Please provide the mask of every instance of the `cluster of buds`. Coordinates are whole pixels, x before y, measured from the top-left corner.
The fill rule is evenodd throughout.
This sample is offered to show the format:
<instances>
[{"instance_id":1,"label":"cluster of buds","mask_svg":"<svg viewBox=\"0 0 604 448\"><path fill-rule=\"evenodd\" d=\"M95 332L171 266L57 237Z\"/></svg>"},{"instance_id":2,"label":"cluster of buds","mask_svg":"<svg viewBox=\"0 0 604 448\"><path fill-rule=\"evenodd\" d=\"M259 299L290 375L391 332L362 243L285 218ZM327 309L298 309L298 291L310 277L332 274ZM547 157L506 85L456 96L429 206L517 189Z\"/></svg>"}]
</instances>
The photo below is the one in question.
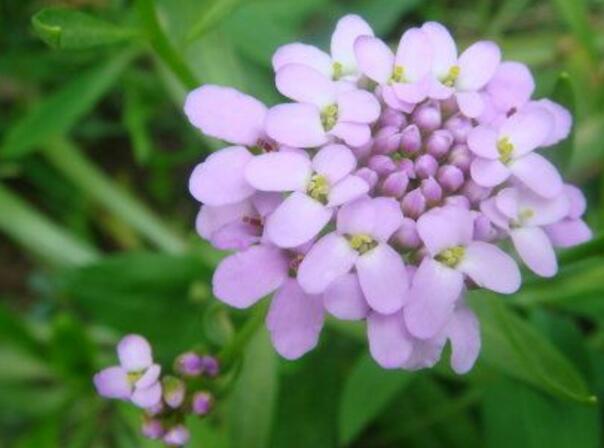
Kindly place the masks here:
<instances>
[{"instance_id":1,"label":"cluster of buds","mask_svg":"<svg viewBox=\"0 0 604 448\"><path fill-rule=\"evenodd\" d=\"M167 446L183 446L189 441L190 435L184 422L186 417L191 414L203 417L211 412L214 400L212 393L208 390L212 379L219 375L219 364L215 357L189 352L184 353L175 360L174 374L161 376L161 367L153 361L151 346L146 339L138 335L126 335L117 346L119 365L108 367L96 374L93 380L97 391L102 397L129 401L144 411L141 432L146 438L163 441Z\"/></svg>"},{"instance_id":2,"label":"cluster of buds","mask_svg":"<svg viewBox=\"0 0 604 448\"><path fill-rule=\"evenodd\" d=\"M234 144L210 155L194 169L189 184L192 195L202 204L196 223L198 233L219 249L236 252L222 260L212 279L215 297L236 308L246 308L274 292L266 322L276 350L287 359L297 359L316 345L327 313L345 320L366 320L370 353L383 368L421 369L436 364L448 340L452 346L451 366L458 374L472 369L480 350L479 320L463 300L468 288L483 288L507 295L519 289L522 280L516 259L498 245L509 238L519 258L538 276L551 277L558 271L554 247L567 247L587 241L592 235L584 221L585 199L576 187L564 184L558 171L537 149L551 147L568 136L573 120L566 108L547 99L531 100L535 85L529 69L523 63L501 60L500 48L491 41L476 42L460 54L447 28L433 21L405 31L394 53L360 16L348 15L339 20L331 39L331 54L300 42L279 47L273 57L276 89L294 102L267 107L255 98L226 86L205 85L189 93L184 109L191 123L207 135Z\"/></svg>"}]
</instances>

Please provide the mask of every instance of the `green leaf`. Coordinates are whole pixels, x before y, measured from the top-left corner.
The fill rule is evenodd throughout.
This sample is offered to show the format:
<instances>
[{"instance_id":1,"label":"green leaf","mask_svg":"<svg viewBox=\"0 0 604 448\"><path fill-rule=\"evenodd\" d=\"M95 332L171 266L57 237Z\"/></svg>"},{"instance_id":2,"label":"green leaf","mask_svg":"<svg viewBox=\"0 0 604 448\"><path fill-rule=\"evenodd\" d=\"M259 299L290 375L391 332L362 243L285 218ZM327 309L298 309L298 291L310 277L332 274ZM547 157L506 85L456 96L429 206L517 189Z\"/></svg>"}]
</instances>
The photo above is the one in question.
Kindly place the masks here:
<instances>
[{"instance_id":1,"label":"green leaf","mask_svg":"<svg viewBox=\"0 0 604 448\"><path fill-rule=\"evenodd\" d=\"M134 50L127 50L113 56L107 61L87 71L80 74L61 89L44 99L32 110L9 128L0 148L0 158L14 158L23 156L33 150L53 137L65 134L102 98L119 77L124 69L136 54Z\"/></svg>"},{"instance_id":2,"label":"green leaf","mask_svg":"<svg viewBox=\"0 0 604 448\"><path fill-rule=\"evenodd\" d=\"M83 312L97 323L109 326L123 333L140 333L150 340L158 357L165 360L170 359L189 346L203 342L202 311L201 305L189 299L191 283L202 278L209 282L210 273L206 265L196 257L189 255L173 256L142 252L138 253L131 252L107 258L90 266L69 271L61 279L61 292L76 304Z\"/></svg>"},{"instance_id":3,"label":"green leaf","mask_svg":"<svg viewBox=\"0 0 604 448\"><path fill-rule=\"evenodd\" d=\"M547 154L549 158L558 168L563 174L567 173L570 165L574 150L575 142L575 135L576 123L574 123L569 136L564 140L553 147L548 149ZM552 100L560 104L568 110L571 115L576 119L575 94L571 79L569 73L563 72L558 77L551 96Z\"/></svg>"},{"instance_id":4,"label":"green leaf","mask_svg":"<svg viewBox=\"0 0 604 448\"><path fill-rule=\"evenodd\" d=\"M364 353L357 360L345 383L340 403L338 427L340 444L347 445L355 439L385 408L388 404L409 382L414 375L400 370L386 370L378 366L368 353Z\"/></svg>"},{"instance_id":5,"label":"green leaf","mask_svg":"<svg viewBox=\"0 0 604 448\"><path fill-rule=\"evenodd\" d=\"M132 147L136 161L140 164L146 164L150 156L153 149L152 139L147 128L147 122L149 118L149 110L144 104L142 96L135 85L129 83L126 87L125 98L123 113L123 122L125 127L129 134Z\"/></svg>"},{"instance_id":6,"label":"green leaf","mask_svg":"<svg viewBox=\"0 0 604 448\"><path fill-rule=\"evenodd\" d=\"M72 9L62 8L46 8L35 14L32 18L32 24L37 35L46 43L55 49L85 49L118 43L132 38L137 35L137 31L121 27L87 14Z\"/></svg>"},{"instance_id":7,"label":"green leaf","mask_svg":"<svg viewBox=\"0 0 604 448\"><path fill-rule=\"evenodd\" d=\"M501 378L498 382L491 384L485 392L482 411L485 428L485 446L492 448L520 447L525 448L566 448L570 447L593 448L601 446L599 433L598 412L597 407L588 407L575 403L570 403L547 396L518 382Z\"/></svg>"},{"instance_id":8,"label":"green leaf","mask_svg":"<svg viewBox=\"0 0 604 448\"><path fill-rule=\"evenodd\" d=\"M598 51L595 38L598 34L591 28L588 6L586 0L552 0L561 17L566 23L573 33L578 41L582 44L592 58L596 61L598 60Z\"/></svg>"},{"instance_id":9,"label":"green leaf","mask_svg":"<svg viewBox=\"0 0 604 448\"><path fill-rule=\"evenodd\" d=\"M265 448L268 444L271 431L278 386L277 377L277 359L266 330L262 327L251 340L244 356L241 372L229 401L229 424L232 448Z\"/></svg>"},{"instance_id":10,"label":"green leaf","mask_svg":"<svg viewBox=\"0 0 604 448\"><path fill-rule=\"evenodd\" d=\"M66 378L72 379L84 384L90 385L90 378L94 372L94 368L93 361L95 353L95 347L91 342L83 325L71 314L64 313L57 316L53 323L53 332L51 340L50 353L50 358L56 369L62 373Z\"/></svg>"},{"instance_id":11,"label":"green leaf","mask_svg":"<svg viewBox=\"0 0 604 448\"><path fill-rule=\"evenodd\" d=\"M198 38L214 26L221 22L226 17L234 11L242 2L242 0L213 0L210 6L206 7L201 15L198 19L192 26L188 33L187 38L189 42Z\"/></svg>"},{"instance_id":12,"label":"green leaf","mask_svg":"<svg viewBox=\"0 0 604 448\"><path fill-rule=\"evenodd\" d=\"M596 399L588 390L583 378L573 365L546 339L525 321L510 311L498 296L481 292L470 294L469 298L480 319L483 345L481 356L490 365L507 374L556 396L585 403L594 403Z\"/></svg>"}]
</instances>

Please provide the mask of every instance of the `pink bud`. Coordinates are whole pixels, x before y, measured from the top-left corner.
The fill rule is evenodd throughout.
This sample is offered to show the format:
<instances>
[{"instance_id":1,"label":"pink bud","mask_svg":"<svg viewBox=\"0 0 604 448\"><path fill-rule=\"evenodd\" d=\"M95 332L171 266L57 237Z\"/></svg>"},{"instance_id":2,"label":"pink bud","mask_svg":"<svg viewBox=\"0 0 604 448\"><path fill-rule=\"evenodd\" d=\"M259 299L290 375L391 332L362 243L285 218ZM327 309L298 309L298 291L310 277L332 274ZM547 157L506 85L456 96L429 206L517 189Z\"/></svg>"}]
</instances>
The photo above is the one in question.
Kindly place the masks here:
<instances>
[{"instance_id":1,"label":"pink bud","mask_svg":"<svg viewBox=\"0 0 604 448\"><path fill-rule=\"evenodd\" d=\"M491 222L485 215L478 212L474 220L474 239L488 242L493 240L496 234Z\"/></svg>"},{"instance_id":2,"label":"pink bud","mask_svg":"<svg viewBox=\"0 0 604 448\"><path fill-rule=\"evenodd\" d=\"M468 173L472 159L472 155L468 148L465 144L456 144L451 150L448 158L449 164L455 166L464 172Z\"/></svg>"},{"instance_id":3,"label":"pink bud","mask_svg":"<svg viewBox=\"0 0 604 448\"><path fill-rule=\"evenodd\" d=\"M371 191L378 182L379 176L376 172L371 169L367 167L359 168L355 173L355 175L361 178L366 181L370 188Z\"/></svg>"},{"instance_id":4,"label":"pink bud","mask_svg":"<svg viewBox=\"0 0 604 448\"><path fill-rule=\"evenodd\" d=\"M387 175L393 172L397 169L395 162L389 157L385 155L379 155L379 154L371 157L368 162L368 167L377 173L378 175L383 176Z\"/></svg>"},{"instance_id":5,"label":"pink bud","mask_svg":"<svg viewBox=\"0 0 604 448\"><path fill-rule=\"evenodd\" d=\"M416 224L414 220L406 217L404 217L402 223L400 227L394 236L395 240L399 243L401 247L406 248L413 249L417 248L421 245L421 241L417 232L416 228Z\"/></svg>"},{"instance_id":6,"label":"pink bud","mask_svg":"<svg viewBox=\"0 0 604 448\"><path fill-rule=\"evenodd\" d=\"M203 371L203 367L201 361L201 357L193 352L187 352L182 354L176 359L175 366L175 370L182 375L187 376L196 376L200 375Z\"/></svg>"},{"instance_id":7,"label":"pink bud","mask_svg":"<svg viewBox=\"0 0 604 448\"><path fill-rule=\"evenodd\" d=\"M167 376L162 379L163 393L163 398L167 405L174 409L180 407L184 400L185 396L186 389L184 381L176 377L172 376Z\"/></svg>"},{"instance_id":8,"label":"pink bud","mask_svg":"<svg viewBox=\"0 0 604 448\"><path fill-rule=\"evenodd\" d=\"M401 203L402 210L404 215L411 218L416 219L426 210L426 200L422 194L420 189L416 188L410 192L405 195Z\"/></svg>"},{"instance_id":9,"label":"pink bud","mask_svg":"<svg viewBox=\"0 0 604 448\"><path fill-rule=\"evenodd\" d=\"M406 158L399 160L397 164L398 170L405 173L409 179L415 179L417 176L415 172L415 169L413 160Z\"/></svg>"},{"instance_id":10,"label":"pink bud","mask_svg":"<svg viewBox=\"0 0 604 448\"><path fill-rule=\"evenodd\" d=\"M425 131L432 131L440 128L442 122L442 118L439 103L435 102L428 102L417 108L413 113L414 124L415 122L419 128Z\"/></svg>"},{"instance_id":11,"label":"pink bud","mask_svg":"<svg viewBox=\"0 0 604 448\"><path fill-rule=\"evenodd\" d=\"M434 176L438 169L438 163L434 157L428 154L423 154L416 160L414 165L415 171L418 177L423 179Z\"/></svg>"},{"instance_id":12,"label":"pink bud","mask_svg":"<svg viewBox=\"0 0 604 448\"><path fill-rule=\"evenodd\" d=\"M145 419L141 427L141 432L143 436L149 439L155 440L161 438L164 434L164 429L160 420L154 419Z\"/></svg>"},{"instance_id":13,"label":"pink bud","mask_svg":"<svg viewBox=\"0 0 604 448\"><path fill-rule=\"evenodd\" d=\"M421 135L418 127L414 124L408 126L402 131L401 138L401 149L405 152L411 154L418 152L421 148L422 143L421 139Z\"/></svg>"},{"instance_id":14,"label":"pink bud","mask_svg":"<svg viewBox=\"0 0 604 448\"><path fill-rule=\"evenodd\" d=\"M374 152L381 154L388 154L396 151L400 147L401 141L401 134L399 129L394 127L388 126L390 127L384 127L378 130L375 137L373 147Z\"/></svg>"},{"instance_id":15,"label":"pink bud","mask_svg":"<svg viewBox=\"0 0 604 448\"><path fill-rule=\"evenodd\" d=\"M382 184L381 189L382 194L393 197L398 198L402 197L406 190L409 182L407 175L404 173L399 171L389 174Z\"/></svg>"},{"instance_id":16,"label":"pink bud","mask_svg":"<svg viewBox=\"0 0 604 448\"><path fill-rule=\"evenodd\" d=\"M492 190L491 188L483 187L477 184L473 180L469 179L464 185L461 191L468 199L471 203L475 205L485 199L491 194Z\"/></svg>"},{"instance_id":17,"label":"pink bud","mask_svg":"<svg viewBox=\"0 0 604 448\"><path fill-rule=\"evenodd\" d=\"M213 406L213 396L208 392L203 391L199 391L193 395L191 405L193 413L200 416L204 416L208 414L211 410Z\"/></svg>"},{"instance_id":18,"label":"pink bud","mask_svg":"<svg viewBox=\"0 0 604 448\"><path fill-rule=\"evenodd\" d=\"M450 165L446 165L441 167L438 171L437 176L438 181L445 191L450 192L454 192L462 186L464 182L464 175L462 171L458 168L454 166Z\"/></svg>"},{"instance_id":19,"label":"pink bud","mask_svg":"<svg viewBox=\"0 0 604 448\"><path fill-rule=\"evenodd\" d=\"M179 424L171 428L165 435L163 439L164 443L170 446L182 446L188 443L190 438L190 434L187 428L183 425Z\"/></svg>"},{"instance_id":20,"label":"pink bud","mask_svg":"<svg viewBox=\"0 0 604 448\"><path fill-rule=\"evenodd\" d=\"M383 126L391 126L400 129L407 125L407 121L403 113L394 109L390 108L385 108L382 113L378 122L378 125Z\"/></svg>"},{"instance_id":21,"label":"pink bud","mask_svg":"<svg viewBox=\"0 0 604 448\"><path fill-rule=\"evenodd\" d=\"M450 131L444 129L440 129L433 132L428 139L426 145L428 153L438 159L444 156L449 150L453 142L453 136Z\"/></svg>"},{"instance_id":22,"label":"pink bud","mask_svg":"<svg viewBox=\"0 0 604 448\"><path fill-rule=\"evenodd\" d=\"M441 187L438 183L432 176L428 178L423 180L420 187L423 195L425 198L428 204L432 206L441 201L443 192Z\"/></svg>"},{"instance_id":23,"label":"pink bud","mask_svg":"<svg viewBox=\"0 0 604 448\"><path fill-rule=\"evenodd\" d=\"M450 118L445 124L445 128L451 132L453 136L456 143L465 143L469 132L473 128L472 123L470 120L458 114Z\"/></svg>"},{"instance_id":24,"label":"pink bud","mask_svg":"<svg viewBox=\"0 0 604 448\"><path fill-rule=\"evenodd\" d=\"M462 195L454 195L445 198L445 205L450 205L452 206L464 208L469 210L471 206L470 202L469 202L468 198Z\"/></svg>"}]
</instances>

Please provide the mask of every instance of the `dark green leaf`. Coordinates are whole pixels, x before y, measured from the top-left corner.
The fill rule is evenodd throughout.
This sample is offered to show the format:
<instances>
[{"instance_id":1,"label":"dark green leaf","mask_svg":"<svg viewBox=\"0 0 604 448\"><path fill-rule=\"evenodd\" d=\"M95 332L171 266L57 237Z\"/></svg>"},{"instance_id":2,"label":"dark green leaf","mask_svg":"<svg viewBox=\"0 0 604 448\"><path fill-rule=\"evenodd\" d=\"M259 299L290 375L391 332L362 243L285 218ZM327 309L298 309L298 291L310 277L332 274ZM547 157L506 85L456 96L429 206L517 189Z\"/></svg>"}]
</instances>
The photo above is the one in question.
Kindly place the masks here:
<instances>
[{"instance_id":1,"label":"dark green leaf","mask_svg":"<svg viewBox=\"0 0 604 448\"><path fill-rule=\"evenodd\" d=\"M594 403L595 398L589 391L582 376L568 360L546 339L522 319L509 310L499 297L492 294L480 293L472 293L470 299L473 307L480 317L483 345L481 356L486 362L509 375L559 397L570 399L585 403Z\"/></svg>"},{"instance_id":2,"label":"dark green leaf","mask_svg":"<svg viewBox=\"0 0 604 448\"><path fill-rule=\"evenodd\" d=\"M112 56L109 60L79 75L61 89L46 98L27 114L9 128L0 147L0 156L4 158L14 158L23 156L51 138L65 134L83 117L110 88L136 53L130 50Z\"/></svg>"},{"instance_id":3,"label":"dark green leaf","mask_svg":"<svg viewBox=\"0 0 604 448\"><path fill-rule=\"evenodd\" d=\"M566 448L570 447L595 448L600 446L597 408L557 400L515 381L502 379L490 385L486 391L483 406L486 439L485 446L496 448L521 447L526 448Z\"/></svg>"},{"instance_id":4,"label":"dark green leaf","mask_svg":"<svg viewBox=\"0 0 604 448\"><path fill-rule=\"evenodd\" d=\"M338 425L339 429L339 439L341 444L346 445L353 441L373 419L377 417L394 397L407 385L414 375L400 370L386 370L378 366L369 354L365 353L358 358L346 381L340 402L339 419Z\"/></svg>"},{"instance_id":5,"label":"dark green leaf","mask_svg":"<svg viewBox=\"0 0 604 448\"><path fill-rule=\"evenodd\" d=\"M576 124L574 123L569 136L555 146L548 149L547 154L550 159L558 168L563 173L567 173L572 159L574 149ZM575 117L575 94L571 79L568 73L560 73L551 96L552 99L566 108L573 117Z\"/></svg>"},{"instance_id":6,"label":"dark green leaf","mask_svg":"<svg viewBox=\"0 0 604 448\"><path fill-rule=\"evenodd\" d=\"M68 272L63 279L63 292L81 308L95 322L113 327L121 333L140 333L151 341L158 356L165 360L172 359L177 353L203 341L202 320L202 307L190 299L190 286L194 281L205 278L208 282L209 272L204 263L194 256L173 256L148 253L129 253L107 258L95 264Z\"/></svg>"},{"instance_id":7,"label":"dark green leaf","mask_svg":"<svg viewBox=\"0 0 604 448\"><path fill-rule=\"evenodd\" d=\"M90 378L94 372L94 367L93 363L95 352L95 347L91 342L82 323L77 321L74 316L66 313L57 316L53 323L53 332L51 340L50 357L56 368L59 371L66 377L86 384L90 384Z\"/></svg>"},{"instance_id":8,"label":"dark green leaf","mask_svg":"<svg viewBox=\"0 0 604 448\"><path fill-rule=\"evenodd\" d=\"M34 15L32 21L34 29L39 37L51 47L59 49L84 49L118 43L136 36L137 32L134 30L123 28L85 13L70 9L62 8L46 8Z\"/></svg>"},{"instance_id":9,"label":"dark green leaf","mask_svg":"<svg viewBox=\"0 0 604 448\"><path fill-rule=\"evenodd\" d=\"M266 330L262 327L252 339L245 353L241 372L236 384L229 402L229 419L231 443L231 448L265 448L268 444L272 426L275 403L278 388L277 375L277 359Z\"/></svg>"},{"instance_id":10,"label":"dark green leaf","mask_svg":"<svg viewBox=\"0 0 604 448\"><path fill-rule=\"evenodd\" d=\"M141 164L145 164L148 160L151 154L153 147L152 140L147 128L148 111L143 102L141 95L136 86L129 84L126 89L125 101L123 113L123 122L129 134L135 158Z\"/></svg>"}]
</instances>

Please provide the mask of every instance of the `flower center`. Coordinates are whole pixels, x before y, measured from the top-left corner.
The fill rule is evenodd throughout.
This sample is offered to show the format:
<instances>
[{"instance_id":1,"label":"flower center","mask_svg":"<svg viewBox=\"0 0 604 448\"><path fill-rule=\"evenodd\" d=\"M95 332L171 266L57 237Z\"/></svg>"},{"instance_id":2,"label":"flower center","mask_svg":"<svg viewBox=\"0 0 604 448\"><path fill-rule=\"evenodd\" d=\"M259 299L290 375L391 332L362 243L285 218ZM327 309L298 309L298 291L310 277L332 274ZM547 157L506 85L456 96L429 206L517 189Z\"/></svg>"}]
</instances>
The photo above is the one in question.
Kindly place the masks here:
<instances>
[{"instance_id":1,"label":"flower center","mask_svg":"<svg viewBox=\"0 0 604 448\"><path fill-rule=\"evenodd\" d=\"M535 211L529 208L526 208L520 211L519 211L518 215L517 220L513 220L510 225L514 228L522 227L526 222L527 221L535 215Z\"/></svg>"},{"instance_id":2,"label":"flower center","mask_svg":"<svg viewBox=\"0 0 604 448\"><path fill-rule=\"evenodd\" d=\"M254 227L262 228L263 223L260 217L252 216L243 216L242 219L243 222L250 225Z\"/></svg>"},{"instance_id":3,"label":"flower center","mask_svg":"<svg viewBox=\"0 0 604 448\"><path fill-rule=\"evenodd\" d=\"M297 277L297 275L298 269L300 265L304 258L304 256L300 254L297 254L291 258L288 267L288 275L293 278Z\"/></svg>"},{"instance_id":4,"label":"flower center","mask_svg":"<svg viewBox=\"0 0 604 448\"><path fill-rule=\"evenodd\" d=\"M349 243L350 247L356 251L361 255L369 251L377 246L378 244L370 235L364 234L355 234L347 238Z\"/></svg>"},{"instance_id":5,"label":"flower center","mask_svg":"<svg viewBox=\"0 0 604 448\"><path fill-rule=\"evenodd\" d=\"M336 81L340 79L343 75L343 65L339 62L334 62L332 67L333 71L333 80Z\"/></svg>"},{"instance_id":6,"label":"flower center","mask_svg":"<svg viewBox=\"0 0 604 448\"><path fill-rule=\"evenodd\" d=\"M447 74L441 81L445 86L452 87L455 83L460 74L460 67L457 65L453 65L449 70Z\"/></svg>"},{"instance_id":7,"label":"flower center","mask_svg":"<svg viewBox=\"0 0 604 448\"><path fill-rule=\"evenodd\" d=\"M323 109L321 112L321 122L325 131L328 132L334 127L337 122L338 118L338 106L335 104L331 104Z\"/></svg>"},{"instance_id":8,"label":"flower center","mask_svg":"<svg viewBox=\"0 0 604 448\"><path fill-rule=\"evenodd\" d=\"M402 83L406 82L404 66L396 65L394 68L393 72L389 81L389 84L398 83Z\"/></svg>"},{"instance_id":9,"label":"flower center","mask_svg":"<svg viewBox=\"0 0 604 448\"><path fill-rule=\"evenodd\" d=\"M314 174L311 178L307 185L307 194L314 199L322 203L322 204L326 204L328 199L329 187L329 183L326 177L318 174Z\"/></svg>"},{"instance_id":10,"label":"flower center","mask_svg":"<svg viewBox=\"0 0 604 448\"><path fill-rule=\"evenodd\" d=\"M273 141L267 138L259 138L254 146L250 147L250 152L255 155L259 155L261 154L273 152L278 149L276 142Z\"/></svg>"},{"instance_id":11,"label":"flower center","mask_svg":"<svg viewBox=\"0 0 604 448\"><path fill-rule=\"evenodd\" d=\"M465 248L462 246L456 246L446 249L441 252L436 256L436 260L444 264L449 267L454 268L461 262L465 254Z\"/></svg>"},{"instance_id":12,"label":"flower center","mask_svg":"<svg viewBox=\"0 0 604 448\"><path fill-rule=\"evenodd\" d=\"M502 137L497 143L497 149L500 156L500 160L503 164L507 164L511 161L512 155L514 148L513 144L509 141L508 137Z\"/></svg>"},{"instance_id":13,"label":"flower center","mask_svg":"<svg viewBox=\"0 0 604 448\"><path fill-rule=\"evenodd\" d=\"M144 372L142 371L138 371L136 372L129 372L127 373L127 377L128 383L132 386L143 376Z\"/></svg>"}]
</instances>

